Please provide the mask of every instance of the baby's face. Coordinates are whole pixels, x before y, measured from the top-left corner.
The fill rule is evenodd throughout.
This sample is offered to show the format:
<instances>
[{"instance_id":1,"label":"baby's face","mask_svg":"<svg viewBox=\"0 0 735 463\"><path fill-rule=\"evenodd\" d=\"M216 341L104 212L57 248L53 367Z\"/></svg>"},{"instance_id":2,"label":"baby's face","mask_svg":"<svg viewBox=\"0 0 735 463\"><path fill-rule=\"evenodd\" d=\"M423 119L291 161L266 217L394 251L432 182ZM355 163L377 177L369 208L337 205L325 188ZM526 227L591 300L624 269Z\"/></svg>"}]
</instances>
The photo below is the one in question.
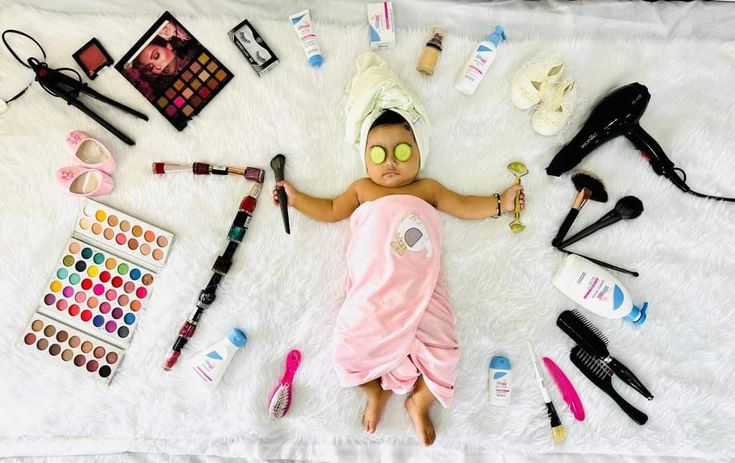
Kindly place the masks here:
<instances>
[{"instance_id":1,"label":"baby's face","mask_svg":"<svg viewBox=\"0 0 735 463\"><path fill-rule=\"evenodd\" d=\"M420 165L420 152L411 130L407 130L404 124L392 124L375 127L368 133L365 153L364 153L368 176L375 183L384 187L401 187L412 183L416 178ZM396 160L395 151L397 146L402 144L410 145L411 156L405 161ZM382 147L385 152L385 159L381 162L376 164L371 158L370 152L373 147ZM401 148L405 154L405 146Z\"/></svg>"}]
</instances>

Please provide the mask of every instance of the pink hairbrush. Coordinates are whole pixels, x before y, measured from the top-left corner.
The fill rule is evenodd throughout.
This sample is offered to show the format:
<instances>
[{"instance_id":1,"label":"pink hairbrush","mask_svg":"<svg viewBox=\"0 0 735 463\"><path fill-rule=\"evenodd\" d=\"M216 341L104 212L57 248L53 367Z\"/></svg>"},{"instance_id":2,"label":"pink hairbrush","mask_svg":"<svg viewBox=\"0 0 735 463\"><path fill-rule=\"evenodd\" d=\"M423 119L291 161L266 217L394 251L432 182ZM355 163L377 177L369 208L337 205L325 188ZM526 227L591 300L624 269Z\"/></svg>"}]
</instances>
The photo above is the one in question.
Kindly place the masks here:
<instances>
[{"instance_id":1,"label":"pink hairbrush","mask_svg":"<svg viewBox=\"0 0 735 463\"><path fill-rule=\"evenodd\" d=\"M301 351L294 349L287 354L285 371L279 382L274 388L269 397L268 402L268 412L270 417L274 419L282 418L288 412L292 402L292 393L294 376L300 364L301 358Z\"/></svg>"},{"instance_id":2,"label":"pink hairbrush","mask_svg":"<svg viewBox=\"0 0 735 463\"><path fill-rule=\"evenodd\" d=\"M542 360L548 371L561 393L563 399L567 404L574 417L578 421L584 421L585 415L584 409L581 401L575 389L563 371L558 367L554 361L547 357L543 357Z\"/></svg>"}]
</instances>

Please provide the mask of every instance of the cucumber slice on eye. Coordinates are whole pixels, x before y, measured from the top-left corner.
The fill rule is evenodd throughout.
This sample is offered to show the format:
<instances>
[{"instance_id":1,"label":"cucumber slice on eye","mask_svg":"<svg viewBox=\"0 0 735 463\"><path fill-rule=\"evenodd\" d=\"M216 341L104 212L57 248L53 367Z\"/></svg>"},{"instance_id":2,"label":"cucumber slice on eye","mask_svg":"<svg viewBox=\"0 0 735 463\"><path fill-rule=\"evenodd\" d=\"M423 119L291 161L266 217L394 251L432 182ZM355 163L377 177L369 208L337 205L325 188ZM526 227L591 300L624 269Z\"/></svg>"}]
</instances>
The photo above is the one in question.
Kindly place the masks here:
<instances>
[{"instance_id":1,"label":"cucumber slice on eye","mask_svg":"<svg viewBox=\"0 0 735 463\"><path fill-rule=\"evenodd\" d=\"M394 152L394 156L398 161L405 162L410 159L412 154L412 150L410 145L406 143L401 143L395 147Z\"/></svg>"},{"instance_id":2,"label":"cucumber slice on eye","mask_svg":"<svg viewBox=\"0 0 735 463\"><path fill-rule=\"evenodd\" d=\"M379 146L373 146L369 151L369 156L371 161L375 164L380 164L384 162L386 158L386 153L385 149Z\"/></svg>"}]
</instances>

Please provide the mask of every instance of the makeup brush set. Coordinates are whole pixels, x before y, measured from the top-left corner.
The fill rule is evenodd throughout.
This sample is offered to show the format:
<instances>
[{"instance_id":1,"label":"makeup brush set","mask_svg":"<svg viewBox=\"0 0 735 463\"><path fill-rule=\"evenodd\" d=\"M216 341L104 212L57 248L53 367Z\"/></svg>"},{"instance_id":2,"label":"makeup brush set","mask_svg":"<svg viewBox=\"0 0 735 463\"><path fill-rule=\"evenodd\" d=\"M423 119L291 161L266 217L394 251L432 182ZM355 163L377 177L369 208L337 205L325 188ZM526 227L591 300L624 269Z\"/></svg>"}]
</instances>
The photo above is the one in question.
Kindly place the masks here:
<instances>
[{"instance_id":1,"label":"makeup brush set","mask_svg":"<svg viewBox=\"0 0 735 463\"><path fill-rule=\"evenodd\" d=\"M637 272L625 269L591 257L569 251L569 246L598 231L622 220L631 220L640 216L644 209L641 200L634 196L626 196L617 201L613 208L597 220L570 237L565 237L582 209L589 200L604 203L608 201L608 194L602 182L593 175L583 172L577 172L572 175L572 182L577 192L574 198L572 206L552 241L552 245L559 250L568 254L576 254L601 266L637 277Z\"/></svg>"}]
</instances>

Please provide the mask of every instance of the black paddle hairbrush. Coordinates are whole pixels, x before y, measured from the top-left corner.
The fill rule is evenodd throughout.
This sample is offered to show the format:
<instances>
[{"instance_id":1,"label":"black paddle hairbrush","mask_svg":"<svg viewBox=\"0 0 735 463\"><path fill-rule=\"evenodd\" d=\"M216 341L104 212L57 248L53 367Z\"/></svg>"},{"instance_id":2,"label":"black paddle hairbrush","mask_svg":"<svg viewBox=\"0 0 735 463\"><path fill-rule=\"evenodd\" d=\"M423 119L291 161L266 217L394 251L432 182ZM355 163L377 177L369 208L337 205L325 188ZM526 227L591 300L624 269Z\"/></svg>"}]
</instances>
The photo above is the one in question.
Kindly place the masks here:
<instances>
[{"instance_id":1,"label":"black paddle hairbrush","mask_svg":"<svg viewBox=\"0 0 735 463\"><path fill-rule=\"evenodd\" d=\"M561 313L557 319L557 324L574 342L580 346L587 352L597 357L603 362L623 381L649 400L653 400L653 396L650 392L632 372L621 362L611 356L607 348L609 342L606 336L593 324L583 315L577 310L572 311L566 310Z\"/></svg>"},{"instance_id":2,"label":"black paddle hairbrush","mask_svg":"<svg viewBox=\"0 0 735 463\"><path fill-rule=\"evenodd\" d=\"M609 395L631 419L640 425L644 425L648 421L648 416L623 399L615 390L612 384L612 378L613 372L605 362L591 355L579 346L575 346L571 351L570 355L570 359L575 366L591 381L599 388Z\"/></svg>"}]
</instances>

